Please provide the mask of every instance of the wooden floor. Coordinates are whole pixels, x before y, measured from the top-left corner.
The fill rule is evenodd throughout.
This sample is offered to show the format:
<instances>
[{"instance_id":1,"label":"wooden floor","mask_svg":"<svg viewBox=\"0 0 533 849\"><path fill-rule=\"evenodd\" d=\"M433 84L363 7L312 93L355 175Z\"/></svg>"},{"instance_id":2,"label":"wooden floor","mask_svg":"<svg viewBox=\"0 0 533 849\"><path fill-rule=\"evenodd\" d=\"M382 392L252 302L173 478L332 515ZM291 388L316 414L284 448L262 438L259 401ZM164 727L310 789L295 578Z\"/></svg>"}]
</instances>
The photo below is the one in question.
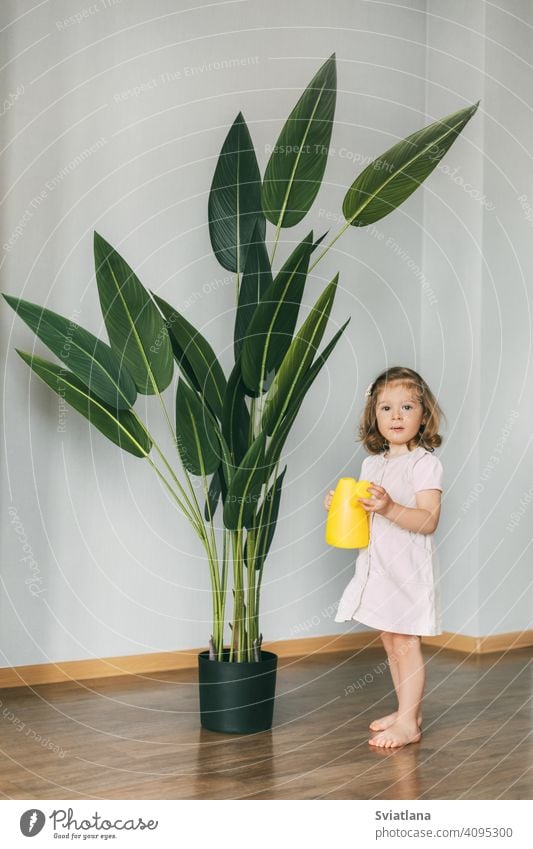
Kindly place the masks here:
<instances>
[{"instance_id":1,"label":"wooden floor","mask_svg":"<svg viewBox=\"0 0 533 849\"><path fill-rule=\"evenodd\" d=\"M222 735L200 728L196 670L46 685L31 689L0 690L0 792L3 798L24 799L321 799L529 799L533 798L532 683L531 649L474 656L424 646L427 674L422 741L400 749L381 750L368 746L368 722L394 708L390 678L381 649L280 660L273 730L256 735Z\"/></svg>"}]
</instances>

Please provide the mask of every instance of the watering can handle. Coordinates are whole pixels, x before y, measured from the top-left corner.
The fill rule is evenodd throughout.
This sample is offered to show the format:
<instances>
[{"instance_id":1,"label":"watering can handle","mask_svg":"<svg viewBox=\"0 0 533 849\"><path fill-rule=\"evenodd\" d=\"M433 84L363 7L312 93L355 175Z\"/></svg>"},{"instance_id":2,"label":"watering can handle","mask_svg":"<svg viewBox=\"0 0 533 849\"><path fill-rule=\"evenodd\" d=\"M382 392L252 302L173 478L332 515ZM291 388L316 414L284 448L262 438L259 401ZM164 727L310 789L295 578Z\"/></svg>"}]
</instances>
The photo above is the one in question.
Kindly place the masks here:
<instances>
[{"instance_id":1,"label":"watering can handle","mask_svg":"<svg viewBox=\"0 0 533 849\"><path fill-rule=\"evenodd\" d=\"M351 498L350 503L354 506L362 506L359 501L359 498L370 498L372 497L370 493L368 493L368 486L373 484L370 482L361 487L359 481L356 485L356 494ZM362 489L365 492L361 492Z\"/></svg>"}]
</instances>

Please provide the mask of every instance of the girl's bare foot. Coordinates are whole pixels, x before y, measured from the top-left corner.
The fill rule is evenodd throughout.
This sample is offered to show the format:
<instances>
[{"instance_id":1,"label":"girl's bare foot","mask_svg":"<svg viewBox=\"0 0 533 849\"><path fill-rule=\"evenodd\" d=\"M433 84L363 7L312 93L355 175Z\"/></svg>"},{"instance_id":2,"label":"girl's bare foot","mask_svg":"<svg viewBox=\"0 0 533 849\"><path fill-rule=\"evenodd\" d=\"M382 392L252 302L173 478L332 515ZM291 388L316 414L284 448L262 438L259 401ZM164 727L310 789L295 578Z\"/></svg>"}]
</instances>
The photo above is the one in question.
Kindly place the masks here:
<instances>
[{"instance_id":1,"label":"girl's bare foot","mask_svg":"<svg viewBox=\"0 0 533 849\"><path fill-rule=\"evenodd\" d=\"M413 743L419 742L422 736L418 723L401 721L396 721L385 730L379 733L368 741L370 745L387 748L398 747Z\"/></svg>"},{"instance_id":2,"label":"girl's bare foot","mask_svg":"<svg viewBox=\"0 0 533 849\"><path fill-rule=\"evenodd\" d=\"M397 711L394 712L377 720L372 721L369 726L370 729L376 731L381 731L386 729L392 725L396 721L397 715ZM422 720L421 713L418 716L418 724L420 728Z\"/></svg>"}]
</instances>

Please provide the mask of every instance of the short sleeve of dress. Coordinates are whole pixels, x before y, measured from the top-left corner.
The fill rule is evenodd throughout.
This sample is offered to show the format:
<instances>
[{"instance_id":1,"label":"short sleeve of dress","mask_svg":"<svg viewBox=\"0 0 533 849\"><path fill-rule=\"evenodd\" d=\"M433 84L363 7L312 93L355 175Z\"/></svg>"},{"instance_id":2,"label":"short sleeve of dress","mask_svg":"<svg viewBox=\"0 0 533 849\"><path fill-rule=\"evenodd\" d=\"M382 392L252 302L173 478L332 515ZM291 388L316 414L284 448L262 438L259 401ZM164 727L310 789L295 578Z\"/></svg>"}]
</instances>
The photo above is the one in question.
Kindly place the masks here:
<instances>
[{"instance_id":1,"label":"short sleeve of dress","mask_svg":"<svg viewBox=\"0 0 533 849\"><path fill-rule=\"evenodd\" d=\"M368 457L367 457L363 459L361 467L360 475L358 480L366 480L366 470L368 466L368 461L372 458Z\"/></svg>"},{"instance_id":2,"label":"short sleeve of dress","mask_svg":"<svg viewBox=\"0 0 533 849\"><path fill-rule=\"evenodd\" d=\"M412 476L413 488L415 492L431 489L438 489L442 491L443 475L443 467L441 461L433 454L428 452L424 454L414 462L412 470Z\"/></svg>"}]
</instances>

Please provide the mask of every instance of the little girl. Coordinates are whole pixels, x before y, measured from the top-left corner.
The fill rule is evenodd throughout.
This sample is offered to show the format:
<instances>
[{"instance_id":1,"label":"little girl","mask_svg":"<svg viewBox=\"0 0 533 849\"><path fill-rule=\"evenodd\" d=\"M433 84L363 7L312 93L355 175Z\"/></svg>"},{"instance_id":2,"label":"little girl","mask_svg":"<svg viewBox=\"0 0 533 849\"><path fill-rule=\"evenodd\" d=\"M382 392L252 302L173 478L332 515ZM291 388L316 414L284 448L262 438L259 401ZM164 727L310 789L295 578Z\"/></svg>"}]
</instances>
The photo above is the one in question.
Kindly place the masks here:
<instances>
[{"instance_id":1,"label":"little girl","mask_svg":"<svg viewBox=\"0 0 533 849\"><path fill-rule=\"evenodd\" d=\"M366 403L359 429L359 439L371 455L363 460L360 479L371 481L371 499L358 499L370 516L370 543L357 557L355 574L342 594L335 619L340 622L354 619L380 631L398 701L398 710L372 722L369 727L378 733L369 740L370 745L393 748L421 740L421 703L425 681L425 675L420 636L442 634L438 561L433 538L440 517L443 466L433 452L443 441L438 431L443 413L428 386L419 374L409 368L393 367L383 372L366 390ZM331 489L325 499L325 508L329 509L333 493Z\"/></svg>"}]
</instances>

